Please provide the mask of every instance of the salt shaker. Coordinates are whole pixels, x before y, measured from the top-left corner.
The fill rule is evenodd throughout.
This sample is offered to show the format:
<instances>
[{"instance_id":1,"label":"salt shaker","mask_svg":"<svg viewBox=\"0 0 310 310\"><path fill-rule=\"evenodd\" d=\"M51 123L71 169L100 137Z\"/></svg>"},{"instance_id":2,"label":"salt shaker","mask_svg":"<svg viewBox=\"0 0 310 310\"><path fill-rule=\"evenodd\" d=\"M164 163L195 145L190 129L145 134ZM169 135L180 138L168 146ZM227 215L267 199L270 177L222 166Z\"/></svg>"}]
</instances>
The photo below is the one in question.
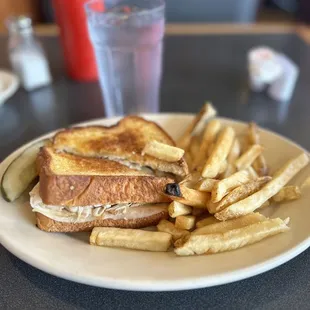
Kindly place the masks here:
<instances>
[{"instance_id":1,"label":"salt shaker","mask_svg":"<svg viewBox=\"0 0 310 310\"><path fill-rule=\"evenodd\" d=\"M9 43L8 41L9 58L13 69L18 76L19 76L21 85L28 91L47 85L51 83L51 77L48 63L42 47L40 43L33 34L32 22L30 18L25 16L20 16L16 17L12 17L6 22L9 30Z\"/></svg>"}]
</instances>

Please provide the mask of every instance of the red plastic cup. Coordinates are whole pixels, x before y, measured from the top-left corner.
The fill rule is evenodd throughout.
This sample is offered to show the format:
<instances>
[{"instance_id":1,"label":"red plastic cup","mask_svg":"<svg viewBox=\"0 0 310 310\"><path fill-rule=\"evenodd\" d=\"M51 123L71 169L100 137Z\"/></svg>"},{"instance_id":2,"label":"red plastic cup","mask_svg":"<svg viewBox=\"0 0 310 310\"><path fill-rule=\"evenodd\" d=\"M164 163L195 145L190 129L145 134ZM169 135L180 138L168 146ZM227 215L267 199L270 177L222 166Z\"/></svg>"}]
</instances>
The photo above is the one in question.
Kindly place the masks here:
<instances>
[{"instance_id":1,"label":"red plastic cup","mask_svg":"<svg viewBox=\"0 0 310 310\"><path fill-rule=\"evenodd\" d=\"M84 7L84 3L90 0L53 0L53 4L56 20L60 30L60 35L63 48L65 62L67 73L72 79L80 81L93 81L98 79L97 68L93 48L89 39L86 17ZM97 10L104 10L103 3L101 7Z\"/></svg>"}]
</instances>

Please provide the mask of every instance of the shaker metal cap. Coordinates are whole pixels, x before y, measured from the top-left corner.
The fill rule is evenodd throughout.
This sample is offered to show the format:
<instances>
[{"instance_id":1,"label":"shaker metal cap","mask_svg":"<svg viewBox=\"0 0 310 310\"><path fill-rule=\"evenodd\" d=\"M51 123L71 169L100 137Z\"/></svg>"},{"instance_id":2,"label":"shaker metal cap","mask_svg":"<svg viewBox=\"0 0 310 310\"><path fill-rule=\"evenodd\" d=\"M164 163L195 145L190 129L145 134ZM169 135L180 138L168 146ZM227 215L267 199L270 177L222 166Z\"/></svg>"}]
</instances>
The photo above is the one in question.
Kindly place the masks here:
<instances>
[{"instance_id":1,"label":"shaker metal cap","mask_svg":"<svg viewBox=\"0 0 310 310\"><path fill-rule=\"evenodd\" d=\"M32 21L30 17L23 15L19 15L21 16L13 16L9 17L6 21L6 25L9 31L12 32L16 32L24 34L25 33L31 33L32 31Z\"/></svg>"}]
</instances>

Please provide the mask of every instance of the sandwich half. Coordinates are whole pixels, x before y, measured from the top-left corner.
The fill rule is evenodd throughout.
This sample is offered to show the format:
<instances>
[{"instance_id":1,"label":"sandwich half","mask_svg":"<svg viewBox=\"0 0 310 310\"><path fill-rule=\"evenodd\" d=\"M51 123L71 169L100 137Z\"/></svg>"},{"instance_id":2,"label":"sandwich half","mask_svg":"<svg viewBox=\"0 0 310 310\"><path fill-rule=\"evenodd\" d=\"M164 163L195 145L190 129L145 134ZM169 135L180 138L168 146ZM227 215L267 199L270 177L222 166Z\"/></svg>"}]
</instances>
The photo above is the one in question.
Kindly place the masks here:
<instances>
[{"instance_id":1,"label":"sandwich half","mask_svg":"<svg viewBox=\"0 0 310 310\"><path fill-rule=\"evenodd\" d=\"M159 174L163 172L169 173L183 177L188 174L188 167L184 158L178 161L173 163L158 159L148 155L142 156L142 150L147 143L153 140L170 145L175 146L174 140L159 126L155 123L136 116L128 116L119 121L116 125L108 127L102 126L77 127L63 130L57 133L53 140L53 147L59 151L89 157L104 158L115 161L134 169L142 169L146 167Z\"/></svg>"},{"instance_id":2,"label":"sandwich half","mask_svg":"<svg viewBox=\"0 0 310 310\"><path fill-rule=\"evenodd\" d=\"M56 134L53 144L42 148L37 159L40 181L30 193L30 203L36 215L37 225L42 230L53 232L69 232L88 231L95 227L106 226L128 228L140 228L155 225L162 219L168 216L167 210L169 199L164 195L163 190L166 184L174 182L177 177L187 173L186 161L182 160L175 164L173 169L170 164L150 157L146 159L141 154L143 147L148 141L155 140L174 145L173 140L161 129L155 124L136 117L128 117L113 127L121 126L122 130L111 133L111 127L87 127L75 129L69 129ZM141 134L139 130L128 130L128 126L123 126L125 120L126 124L134 122L145 122L153 130ZM102 132L108 131L107 136ZM156 129L159 134L156 138ZM97 147L102 144L106 147ZM135 157L130 156L134 152ZM124 137L126 131L128 136ZM108 155L106 149L110 150ZM62 143L60 144L60 134Z\"/></svg>"}]
</instances>

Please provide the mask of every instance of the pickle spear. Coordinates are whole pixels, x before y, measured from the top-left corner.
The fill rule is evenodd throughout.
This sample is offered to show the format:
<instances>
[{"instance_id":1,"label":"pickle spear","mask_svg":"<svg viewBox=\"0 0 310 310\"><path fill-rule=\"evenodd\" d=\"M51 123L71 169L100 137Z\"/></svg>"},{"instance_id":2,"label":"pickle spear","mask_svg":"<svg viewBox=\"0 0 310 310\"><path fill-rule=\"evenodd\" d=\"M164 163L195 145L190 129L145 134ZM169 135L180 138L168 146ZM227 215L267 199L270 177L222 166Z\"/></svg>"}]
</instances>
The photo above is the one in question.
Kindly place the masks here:
<instances>
[{"instance_id":1,"label":"pickle spear","mask_svg":"<svg viewBox=\"0 0 310 310\"><path fill-rule=\"evenodd\" d=\"M31 145L26 149L16 158L15 158L7 168L2 177L1 184L1 191L3 196L6 201L11 202L19 198L38 174L35 163L37 155L41 147L47 144L50 140L46 139L36 142Z\"/></svg>"}]
</instances>

